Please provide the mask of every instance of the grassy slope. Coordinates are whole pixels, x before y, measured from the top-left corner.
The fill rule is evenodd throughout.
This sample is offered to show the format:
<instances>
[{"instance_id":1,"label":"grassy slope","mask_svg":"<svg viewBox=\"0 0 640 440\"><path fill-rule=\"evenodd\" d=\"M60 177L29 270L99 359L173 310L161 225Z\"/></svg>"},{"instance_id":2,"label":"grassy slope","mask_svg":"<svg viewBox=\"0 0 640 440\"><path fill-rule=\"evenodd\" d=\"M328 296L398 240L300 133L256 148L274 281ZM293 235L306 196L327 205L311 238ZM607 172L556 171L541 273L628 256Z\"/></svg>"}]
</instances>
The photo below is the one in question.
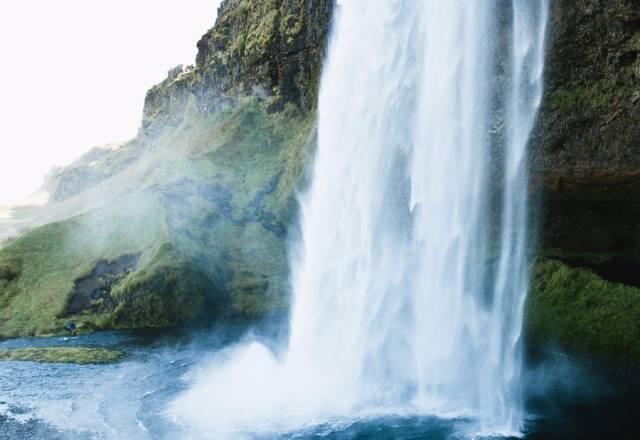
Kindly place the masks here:
<instances>
[{"instance_id":1,"label":"grassy slope","mask_svg":"<svg viewBox=\"0 0 640 440\"><path fill-rule=\"evenodd\" d=\"M315 115L302 115L294 106L288 106L280 113L267 113L268 104L247 98L237 107L204 118L197 114L188 118L186 124L165 141L169 145L181 145L182 155L187 158L182 164L172 163L173 168L184 168L177 175L154 177L154 181L162 181L165 189L178 188L188 196L181 200L179 213L174 211L171 230L173 241L181 250L206 266L218 285L230 295L231 313L254 318L274 309L286 307L287 273L286 248L286 233L295 215L295 190L299 187L305 167L313 150Z\"/></svg>"},{"instance_id":2,"label":"grassy slope","mask_svg":"<svg viewBox=\"0 0 640 440\"><path fill-rule=\"evenodd\" d=\"M154 242L162 239L163 233L160 225L149 218L136 218L137 211L128 211L129 206L125 201L121 207L94 211L68 220L47 225L32 230L0 250L0 264L9 265L20 272L20 276L11 281L0 281L0 336L11 336L57 333L65 321L63 315L73 287L74 280L88 274L99 260L108 260L124 254L133 253L152 247ZM109 222L103 222L102 218L108 218ZM116 209L120 213L114 216Z\"/></svg>"},{"instance_id":3,"label":"grassy slope","mask_svg":"<svg viewBox=\"0 0 640 440\"><path fill-rule=\"evenodd\" d=\"M248 98L237 108L204 117L193 108L182 126L163 135L131 167L107 179L82 197L93 198L123 192L114 202L66 220L33 229L0 249L0 337L60 333L65 322L72 320L82 328L127 328L172 326L207 312L204 295L218 295L219 313L253 317L286 305L287 275L285 232L295 213L294 193L312 150L313 115L303 117L294 107L286 107L281 113L267 114L267 104ZM89 311L73 317L64 316L76 280L90 273L98 261L133 253L142 253L138 270L117 284L110 293L118 305L116 309L98 316Z\"/></svg>"},{"instance_id":4,"label":"grassy slope","mask_svg":"<svg viewBox=\"0 0 640 440\"><path fill-rule=\"evenodd\" d=\"M534 266L532 290L528 301L527 320L529 337L536 344L556 343L573 352L640 365L640 289L606 281L589 270L572 268L558 261L539 259Z\"/></svg>"}]
</instances>

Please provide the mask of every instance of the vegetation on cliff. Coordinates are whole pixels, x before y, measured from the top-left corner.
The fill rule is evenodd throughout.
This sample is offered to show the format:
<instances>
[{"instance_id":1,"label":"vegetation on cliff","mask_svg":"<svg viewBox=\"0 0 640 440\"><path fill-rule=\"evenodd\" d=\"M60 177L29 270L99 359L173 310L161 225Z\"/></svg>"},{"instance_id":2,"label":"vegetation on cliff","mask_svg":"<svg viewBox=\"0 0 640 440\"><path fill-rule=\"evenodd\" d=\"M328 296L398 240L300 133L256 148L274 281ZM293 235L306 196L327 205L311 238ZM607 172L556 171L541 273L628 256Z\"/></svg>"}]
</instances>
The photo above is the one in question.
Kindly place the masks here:
<instances>
[{"instance_id":1,"label":"vegetation on cliff","mask_svg":"<svg viewBox=\"0 0 640 440\"><path fill-rule=\"evenodd\" d=\"M532 287L527 306L527 331L529 340L536 346L551 345L555 344L571 352L597 357L607 360L615 360L632 365L640 365L640 288L633 287L607 281L589 270L571 267L556 260L538 259L534 266Z\"/></svg>"}]
</instances>

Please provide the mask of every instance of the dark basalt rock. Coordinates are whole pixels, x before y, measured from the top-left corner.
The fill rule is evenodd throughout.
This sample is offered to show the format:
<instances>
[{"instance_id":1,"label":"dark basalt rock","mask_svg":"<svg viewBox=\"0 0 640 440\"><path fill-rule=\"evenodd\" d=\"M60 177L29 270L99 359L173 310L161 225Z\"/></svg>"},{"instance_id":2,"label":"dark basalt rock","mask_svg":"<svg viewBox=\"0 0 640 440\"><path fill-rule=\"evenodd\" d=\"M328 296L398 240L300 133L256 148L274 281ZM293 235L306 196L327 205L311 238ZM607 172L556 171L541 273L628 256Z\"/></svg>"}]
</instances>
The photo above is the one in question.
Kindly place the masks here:
<instances>
[{"instance_id":1,"label":"dark basalt rock","mask_svg":"<svg viewBox=\"0 0 640 440\"><path fill-rule=\"evenodd\" d=\"M90 274L75 281L74 290L66 309L65 316L72 316L89 310L95 313L99 313L113 310L116 304L111 295L111 291L113 287L136 269L141 255L138 254L134 255L125 255L113 260L108 261L104 260L98 262ZM64 328L68 331L67 326L74 323L67 323Z\"/></svg>"},{"instance_id":2,"label":"dark basalt rock","mask_svg":"<svg viewBox=\"0 0 640 440\"><path fill-rule=\"evenodd\" d=\"M146 96L142 122L144 135L154 137L168 127L175 127L184 121L185 112L192 99L203 114L210 114L237 104L242 97L253 96L269 101L271 111L281 111L287 103L292 103L305 112L316 107L318 85L333 12L334 0L224 0L219 9L216 25L205 34L197 44L198 50L195 66L174 68L170 71L167 80L151 89Z\"/></svg>"},{"instance_id":3,"label":"dark basalt rock","mask_svg":"<svg viewBox=\"0 0 640 440\"><path fill-rule=\"evenodd\" d=\"M639 365L640 361L636 348L640 345L640 336L637 325L640 320L637 304L640 266L640 105L640 0L556 0L551 2L546 71L545 94L539 119L531 144L532 192L540 199L539 224L539 254L557 260L552 262L540 260L534 266L534 278L527 311L530 343L536 346L555 343L568 350Z\"/></svg>"},{"instance_id":4,"label":"dark basalt rock","mask_svg":"<svg viewBox=\"0 0 640 440\"><path fill-rule=\"evenodd\" d=\"M541 218L542 247L566 253L613 255L640 260L640 169L640 20L640 0L555 0L552 5L549 29L545 95L537 129L532 142L531 159L534 188L544 190Z\"/></svg>"}]
</instances>

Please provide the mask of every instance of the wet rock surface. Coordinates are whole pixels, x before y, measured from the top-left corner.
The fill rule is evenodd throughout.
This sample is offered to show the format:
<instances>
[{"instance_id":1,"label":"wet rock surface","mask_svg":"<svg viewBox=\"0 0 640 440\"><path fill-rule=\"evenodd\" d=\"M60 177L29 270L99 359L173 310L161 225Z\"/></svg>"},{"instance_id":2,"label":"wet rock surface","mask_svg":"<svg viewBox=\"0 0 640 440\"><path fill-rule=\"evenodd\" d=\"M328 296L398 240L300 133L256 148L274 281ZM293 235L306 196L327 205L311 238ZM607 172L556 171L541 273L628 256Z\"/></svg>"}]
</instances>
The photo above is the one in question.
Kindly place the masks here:
<instances>
[{"instance_id":1,"label":"wet rock surface","mask_svg":"<svg viewBox=\"0 0 640 440\"><path fill-rule=\"evenodd\" d=\"M113 310L117 303L111 298L111 291L114 286L136 270L141 254L135 255L125 255L113 260L105 260L99 261L89 275L75 281L75 284L71 298L67 307L65 316L71 316L86 311L90 311L97 313Z\"/></svg>"},{"instance_id":2,"label":"wet rock surface","mask_svg":"<svg viewBox=\"0 0 640 440\"><path fill-rule=\"evenodd\" d=\"M635 347L640 346L640 334L635 323L640 322L640 312L636 306L640 267L640 121L640 2L636 0L556 0L551 3L548 40L545 93L539 118L530 149L533 199L539 201L539 255L554 258L555 262L538 261L534 267L528 314L529 337L531 344L557 343L561 348L604 357L614 357L621 362L639 363Z\"/></svg>"},{"instance_id":3,"label":"wet rock surface","mask_svg":"<svg viewBox=\"0 0 640 440\"><path fill-rule=\"evenodd\" d=\"M534 133L531 151L531 165L536 187L542 190L542 246L568 253L617 255L640 260L640 228L637 219L640 215L640 5L637 0L560 0L552 2L549 27L545 95L537 129Z\"/></svg>"}]
</instances>

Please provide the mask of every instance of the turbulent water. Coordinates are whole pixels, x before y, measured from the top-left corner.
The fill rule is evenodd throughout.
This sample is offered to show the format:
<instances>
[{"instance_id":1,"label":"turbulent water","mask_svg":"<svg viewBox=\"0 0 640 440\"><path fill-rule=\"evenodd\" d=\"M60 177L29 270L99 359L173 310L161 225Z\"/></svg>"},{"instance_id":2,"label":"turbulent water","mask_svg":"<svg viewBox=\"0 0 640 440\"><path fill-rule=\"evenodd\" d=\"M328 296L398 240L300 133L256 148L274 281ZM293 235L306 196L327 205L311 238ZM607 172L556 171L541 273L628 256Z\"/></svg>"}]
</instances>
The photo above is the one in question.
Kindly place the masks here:
<instances>
[{"instance_id":1,"label":"turbulent water","mask_svg":"<svg viewBox=\"0 0 640 440\"><path fill-rule=\"evenodd\" d=\"M225 439L224 435L212 429L203 432L196 426L173 421L165 416L166 405L183 392L186 385L182 378L202 362L203 353L212 353L213 358L226 357L224 347L241 337L242 328L219 327L212 338L211 332L190 334L188 338L174 336L162 338L124 333L110 332L67 338L23 339L0 341L0 350L6 348L52 346L87 346L110 347L125 351L127 355L122 363L107 365L57 365L28 362L0 362L0 439L95 440ZM526 371L525 384L529 388L528 417L525 435L529 440L616 438L639 438L638 425L640 383L628 377L614 381L571 363L563 356L552 356L549 363ZM233 433L226 437L234 439L248 438L258 440L324 439L329 440L451 440L465 438L464 433L473 428L474 420L438 418L430 415L373 413L332 419L324 422L303 424L287 432L258 432ZM238 396L238 392L224 396L229 402ZM213 423L218 417L211 410L208 416ZM251 392L245 399L255 399L260 396ZM202 411L211 409L205 401Z\"/></svg>"},{"instance_id":2,"label":"turbulent water","mask_svg":"<svg viewBox=\"0 0 640 440\"><path fill-rule=\"evenodd\" d=\"M479 1L350 0L338 3L334 31L322 80L319 107L319 143L310 189L301 202L301 241L292 253L294 302L287 348L277 355L257 342L237 346L200 373L190 390L171 405L170 416L209 432L226 433L284 431L337 418L392 414L467 417L475 420L474 433L518 434L523 424L520 333L527 286L527 184L526 147L540 101L547 3L543 0Z\"/></svg>"}]
</instances>

